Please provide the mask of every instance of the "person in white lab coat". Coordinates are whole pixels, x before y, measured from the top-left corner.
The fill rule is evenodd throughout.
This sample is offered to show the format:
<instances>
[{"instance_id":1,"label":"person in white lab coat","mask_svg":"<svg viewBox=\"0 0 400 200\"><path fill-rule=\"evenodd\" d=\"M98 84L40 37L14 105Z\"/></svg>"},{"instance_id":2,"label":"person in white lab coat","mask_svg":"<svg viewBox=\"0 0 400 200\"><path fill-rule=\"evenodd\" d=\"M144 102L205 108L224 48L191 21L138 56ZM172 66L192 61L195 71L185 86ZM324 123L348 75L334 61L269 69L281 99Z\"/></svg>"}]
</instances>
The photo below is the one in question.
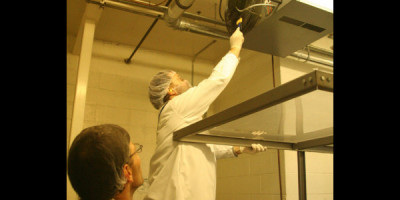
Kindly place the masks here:
<instances>
[{"instance_id":1,"label":"person in white lab coat","mask_svg":"<svg viewBox=\"0 0 400 200\"><path fill-rule=\"evenodd\" d=\"M149 87L149 97L152 104L156 109L160 109L157 130L157 146L155 152L150 161L149 182L149 186L144 200L215 200L216 194L216 159L223 158L234 157L241 153L254 153L267 150L266 148L258 144L253 144L252 147L235 147L224 145L217 145L196 143L180 142L173 141L173 132L201 120L203 115L208 109L211 104L224 89L232 77L238 64L240 51L244 40L243 35L239 28L230 36L230 44L231 48L216 66L209 77L201 82L195 87L191 87L188 81L183 79L175 71L162 71L156 74L151 81Z\"/></svg>"}]
</instances>

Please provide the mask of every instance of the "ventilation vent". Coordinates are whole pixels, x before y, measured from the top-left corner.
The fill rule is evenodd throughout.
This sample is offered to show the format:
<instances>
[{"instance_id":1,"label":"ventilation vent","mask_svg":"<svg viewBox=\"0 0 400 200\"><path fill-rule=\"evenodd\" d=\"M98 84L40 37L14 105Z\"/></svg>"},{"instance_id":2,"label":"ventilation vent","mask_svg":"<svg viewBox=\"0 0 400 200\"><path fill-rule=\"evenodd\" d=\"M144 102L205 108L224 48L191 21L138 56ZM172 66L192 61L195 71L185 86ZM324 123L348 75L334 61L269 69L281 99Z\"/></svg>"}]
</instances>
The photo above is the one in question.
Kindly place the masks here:
<instances>
[{"instance_id":1,"label":"ventilation vent","mask_svg":"<svg viewBox=\"0 0 400 200\"><path fill-rule=\"evenodd\" d=\"M319 33L325 30L326 29L317 26L300 21L286 16L284 16L279 19L279 20L290 24L302 27Z\"/></svg>"}]
</instances>

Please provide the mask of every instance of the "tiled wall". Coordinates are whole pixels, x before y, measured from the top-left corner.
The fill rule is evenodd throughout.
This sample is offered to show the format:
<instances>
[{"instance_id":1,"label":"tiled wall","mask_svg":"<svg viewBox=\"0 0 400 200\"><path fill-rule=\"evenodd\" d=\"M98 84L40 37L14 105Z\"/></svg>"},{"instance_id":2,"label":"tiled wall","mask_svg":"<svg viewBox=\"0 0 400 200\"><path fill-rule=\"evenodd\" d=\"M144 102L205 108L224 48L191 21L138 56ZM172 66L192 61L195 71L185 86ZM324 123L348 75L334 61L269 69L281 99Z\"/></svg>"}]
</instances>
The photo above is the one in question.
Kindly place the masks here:
<instances>
[{"instance_id":1,"label":"tiled wall","mask_svg":"<svg viewBox=\"0 0 400 200\"><path fill-rule=\"evenodd\" d=\"M184 78L191 81L192 58L163 53L144 49L138 49L130 64L124 63L123 59L127 58L132 52L134 47L126 46L95 40L93 46L93 54L91 62L86 99L84 121L84 128L99 124L108 123L112 123L120 125L128 131L133 141L144 145L143 151L140 155L142 162L142 170L144 178L148 177L150 159L154 152L156 145L156 128L158 111L153 108L148 98L148 84L152 77L159 71L165 69L175 70ZM69 136L75 91L75 87L77 76L79 56L67 52L67 136ZM215 63L196 58L195 65L194 85L210 75ZM134 198L139 200L143 198L144 188L136 192Z\"/></svg>"}]
</instances>

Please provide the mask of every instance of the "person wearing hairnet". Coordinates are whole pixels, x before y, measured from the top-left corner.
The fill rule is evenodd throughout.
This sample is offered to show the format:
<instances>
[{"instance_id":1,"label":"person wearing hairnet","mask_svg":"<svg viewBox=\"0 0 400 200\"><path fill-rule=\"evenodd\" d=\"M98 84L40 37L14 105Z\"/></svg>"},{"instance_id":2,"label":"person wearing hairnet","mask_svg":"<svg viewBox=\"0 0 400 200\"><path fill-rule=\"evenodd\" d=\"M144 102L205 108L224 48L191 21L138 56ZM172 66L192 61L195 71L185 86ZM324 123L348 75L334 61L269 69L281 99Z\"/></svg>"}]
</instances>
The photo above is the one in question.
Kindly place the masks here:
<instances>
[{"instance_id":1,"label":"person wearing hairnet","mask_svg":"<svg viewBox=\"0 0 400 200\"><path fill-rule=\"evenodd\" d=\"M216 194L216 159L234 157L242 153L254 153L265 151L267 147L264 147L259 144L253 144L252 147L234 147L226 145L219 145L181 142L173 141L173 132L201 120L203 115L208 109L211 104L223 90L231 79L239 62L239 56L244 40L243 34L239 28L230 36L230 50L221 60L216 66L209 77L199 83L197 87L192 87L187 80L182 79L175 71L162 71L156 74L150 82L149 89L149 97L152 104L156 109L161 109L158 117L157 138L157 146L155 152L150 161L149 182L149 186L144 200L215 200Z\"/></svg>"}]
</instances>

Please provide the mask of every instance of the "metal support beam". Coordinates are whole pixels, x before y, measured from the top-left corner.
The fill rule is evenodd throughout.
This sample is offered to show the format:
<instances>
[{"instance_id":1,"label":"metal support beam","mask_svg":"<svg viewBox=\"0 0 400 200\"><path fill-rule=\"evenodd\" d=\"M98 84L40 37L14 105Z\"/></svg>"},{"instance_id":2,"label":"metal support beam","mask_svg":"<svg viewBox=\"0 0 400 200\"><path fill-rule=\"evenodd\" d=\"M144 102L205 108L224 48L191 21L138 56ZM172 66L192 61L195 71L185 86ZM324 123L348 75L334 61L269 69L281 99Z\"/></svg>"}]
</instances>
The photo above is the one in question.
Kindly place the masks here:
<instances>
[{"instance_id":1,"label":"metal support beam","mask_svg":"<svg viewBox=\"0 0 400 200\"><path fill-rule=\"evenodd\" d=\"M305 152L303 151L297 151L298 163L298 184L299 196L299 200L307 200L306 189L306 175L305 156Z\"/></svg>"},{"instance_id":2,"label":"metal support beam","mask_svg":"<svg viewBox=\"0 0 400 200\"><path fill-rule=\"evenodd\" d=\"M317 147L324 146L328 145L333 144L333 135L331 136L329 136L318 138L307 140L308 141L299 142L293 147L298 150L303 150L305 149Z\"/></svg>"},{"instance_id":3,"label":"metal support beam","mask_svg":"<svg viewBox=\"0 0 400 200\"><path fill-rule=\"evenodd\" d=\"M71 130L68 148L83 127L84 113L86 97L86 93L90 66L92 54L92 49L94 38L95 29L95 25L98 21L103 9L93 4L87 4L82 20L82 28L81 33L77 38L80 42L75 44L75 46L79 44L80 55L78 65L78 70L76 86L71 125Z\"/></svg>"},{"instance_id":4,"label":"metal support beam","mask_svg":"<svg viewBox=\"0 0 400 200\"><path fill-rule=\"evenodd\" d=\"M85 106L86 100L86 96L89 73L92 54L92 48L94 39L95 25L100 17L102 10L100 7L92 4L87 4L85 12L82 19L81 28L77 37L74 49L74 51L79 51L80 53L78 65L78 70L73 109L71 127L69 135L67 132L67 137L69 136L69 143L67 147L67 158L69 149L74 139L80 132L83 128ZM79 197L72 188L72 187L67 176L67 199L70 200L76 199Z\"/></svg>"},{"instance_id":5,"label":"metal support beam","mask_svg":"<svg viewBox=\"0 0 400 200\"><path fill-rule=\"evenodd\" d=\"M202 120L174 132L173 139L176 141L190 135L194 135L198 133L218 126L251 114L273 106L308 93L317 89L327 91L333 90L333 74L317 71L306 74L276 88L234 106ZM329 83L316 80L323 75L331 80Z\"/></svg>"},{"instance_id":6,"label":"metal support beam","mask_svg":"<svg viewBox=\"0 0 400 200\"><path fill-rule=\"evenodd\" d=\"M68 155L69 147L70 147L75 138L83 128L84 116L85 105L86 99L86 95L89 72L92 50L94 35L95 25L93 20L87 19L84 25L82 37L82 44L78 67L78 71L73 108L72 119L69 142L67 149L67 157ZM69 179L67 179L67 200L77 199L77 195L70 185Z\"/></svg>"},{"instance_id":7,"label":"metal support beam","mask_svg":"<svg viewBox=\"0 0 400 200\"><path fill-rule=\"evenodd\" d=\"M87 86L89 74L92 51L92 48L94 36L95 26L94 22L91 20L86 20L84 27L82 39L82 44L81 51L79 59L77 79L75 93L74 103L72 116L71 131L70 142L69 146L71 145L74 139L83 128L84 114L85 105L86 99Z\"/></svg>"},{"instance_id":8,"label":"metal support beam","mask_svg":"<svg viewBox=\"0 0 400 200\"><path fill-rule=\"evenodd\" d=\"M226 137L212 135L198 134L194 134L196 135L192 135L181 138L177 141L190 142L200 143L213 144L225 145L240 146L251 146L251 144L256 143L253 139L240 138ZM289 150L293 150L293 145L292 143L280 142L269 141L257 140L256 142L259 144L266 146L270 149L278 149Z\"/></svg>"}]
</instances>

